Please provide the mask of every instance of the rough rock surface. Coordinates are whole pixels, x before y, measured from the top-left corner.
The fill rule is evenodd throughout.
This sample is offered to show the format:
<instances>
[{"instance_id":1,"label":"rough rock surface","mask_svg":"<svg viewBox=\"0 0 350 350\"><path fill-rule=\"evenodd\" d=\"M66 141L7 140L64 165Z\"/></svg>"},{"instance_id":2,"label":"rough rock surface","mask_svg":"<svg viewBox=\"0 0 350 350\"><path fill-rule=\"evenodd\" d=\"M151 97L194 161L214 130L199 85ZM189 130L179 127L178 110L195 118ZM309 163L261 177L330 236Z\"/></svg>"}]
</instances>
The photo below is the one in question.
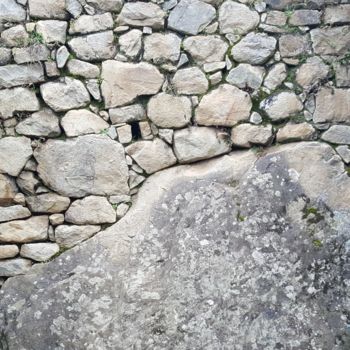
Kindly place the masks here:
<instances>
[{"instance_id":1,"label":"rough rock surface","mask_svg":"<svg viewBox=\"0 0 350 350\"><path fill-rule=\"evenodd\" d=\"M105 232L47 264L35 266L27 275L8 280L2 290L0 321L2 343L11 348L55 349L57 343L66 348L85 349L145 348L151 345L153 349L224 348L259 348L272 349L278 347L345 349L349 344L346 322L349 278L345 270L348 263L349 202L336 194L338 189L349 195L349 180L340 161L329 146L315 142L280 147L257 159L252 152L234 153L208 163L171 169L152 177L141 190L136 204L121 221ZM29 327L22 326L32 324L40 331L40 337Z\"/></svg>"}]
</instances>

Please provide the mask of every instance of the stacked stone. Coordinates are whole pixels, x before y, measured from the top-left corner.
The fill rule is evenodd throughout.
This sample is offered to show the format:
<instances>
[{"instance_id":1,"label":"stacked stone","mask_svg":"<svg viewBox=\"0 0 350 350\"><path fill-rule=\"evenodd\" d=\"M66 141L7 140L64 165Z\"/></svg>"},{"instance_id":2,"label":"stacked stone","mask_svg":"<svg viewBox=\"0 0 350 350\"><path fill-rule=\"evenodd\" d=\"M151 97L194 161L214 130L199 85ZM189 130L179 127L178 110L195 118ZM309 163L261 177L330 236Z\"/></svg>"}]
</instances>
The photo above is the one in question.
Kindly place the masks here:
<instances>
[{"instance_id":1,"label":"stacked stone","mask_svg":"<svg viewBox=\"0 0 350 350\"><path fill-rule=\"evenodd\" d=\"M179 163L190 163L224 154L240 148L265 147L277 143L320 139L333 145L346 164L350 163L350 6L341 0L239 0L170 0L149 2L113 0L1 0L0 8L0 278L26 273L34 262L43 262L87 239L122 217L128 210L132 197L148 175Z\"/></svg>"}]
</instances>

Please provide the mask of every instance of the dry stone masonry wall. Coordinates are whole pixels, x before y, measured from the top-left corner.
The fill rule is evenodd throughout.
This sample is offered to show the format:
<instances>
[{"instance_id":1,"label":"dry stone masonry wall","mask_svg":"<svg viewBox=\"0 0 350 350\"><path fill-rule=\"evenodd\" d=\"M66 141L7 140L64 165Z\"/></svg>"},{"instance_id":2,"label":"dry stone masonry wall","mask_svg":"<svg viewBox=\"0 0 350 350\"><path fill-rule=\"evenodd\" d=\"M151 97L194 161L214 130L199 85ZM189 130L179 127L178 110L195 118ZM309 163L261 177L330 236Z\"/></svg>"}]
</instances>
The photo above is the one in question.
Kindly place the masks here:
<instances>
[{"instance_id":1,"label":"dry stone masonry wall","mask_svg":"<svg viewBox=\"0 0 350 350\"><path fill-rule=\"evenodd\" d=\"M272 144L319 139L333 146L346 165L350 162L350 1L330 0L202 0L123 1L119 0L0 0L0 286L6 278L28 272L32 264L49 260L114 223L128 211L132 198L148 175L176 164L190 163L214 157L238 149L268 147Z\"/></svg>"}]
</instances>

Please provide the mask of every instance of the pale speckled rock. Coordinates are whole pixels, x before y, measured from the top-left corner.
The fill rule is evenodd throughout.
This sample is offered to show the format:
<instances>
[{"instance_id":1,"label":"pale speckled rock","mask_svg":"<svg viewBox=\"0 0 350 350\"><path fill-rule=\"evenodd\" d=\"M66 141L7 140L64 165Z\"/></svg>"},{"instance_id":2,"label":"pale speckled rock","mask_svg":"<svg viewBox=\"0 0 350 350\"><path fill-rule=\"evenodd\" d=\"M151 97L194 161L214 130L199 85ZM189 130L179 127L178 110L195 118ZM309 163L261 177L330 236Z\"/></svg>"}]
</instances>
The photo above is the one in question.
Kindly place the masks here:
<instances>
[{"instance_id":1,"label":"pale speckled rock","mask_svg":"<svg viewBox=\"0 0 350 350\"><path fill-rule=\"evenodd\" d=\"M312 87L311 86L318 83L327 77L329 72L329 66L324 63L319 57L315 56L314 57L308 58L306 62L300 66L296 73L296 82L304 88Z\"/></svg>"},{"instance_id":2,"label":"pale speckled rock","mask_svg":"<svg viewBox=\"0 0 350 350\"><path fill-rule=\"evenodd\" d=\"M180 163L189 163L204 159L208 159L229 152L231 148L230 136L227 133L214 128L204 127L190 127L188 128L175 131L174 136L174 151L177 158Z\"/></svg>"},{"instance_id":3,"label":"pale speckled rock","mask_svg":"<svg viewBox=\"0 0 350 350\"><path fill-rule=\"evenodd\" d=\"M155 33L148 36L144 38L144 54L143 58L148 61L151 61L156 64L160 64L168 62L176 63L178 60L180 55L180 51L181 39L177 35L170 33Z\"/></svg>"},{"instance_id":4,"label":"pale speckled rock","mask_svg":"<svg viewBox=\"0 0 350 350\"><path fill-rule=\"evenodd\" d=\"M298 98L294 92L281 92L276 94L269 97L261 102L260 108L264 110L271 119L275 121L285 119L291 116L295 115L303 110L303 105L299 98Z\"/></svg>"},{"instance_id":5,"label":"pale speckled rock","mask_svg":"<svg viewBox=\"0 0 350 350\"><path fill-rule=\"evenodd\" d=\"M101 11L105 11L118 12L121 10L124 3L124 0L87 0L87 3L97 9Z\"/></svg>"},{"instance_id":6,"label":"pale speckled rock","mask_svg":"<svg viewBox=\"0 0 350 350\"><path fill-rule=\"evenodd\" d=\"M230 71L226 78L227 82L239 88L250 88L255 90L260 88L264 78L265 72L265 68L261 67L252 66L248 64L242 63L237 66Z\"/></svg>"},{"instance_id":7,"label":"pale speckled rock","mask_svg":"<svg viewBox=\"0 0 350 350\"><path fill-rule=\"evenodd\" d=\"M89 79L98 77L100 73L100 71L99 67L93 64L79 60L75 59L72 59L68 61L67 66L68 71L71 75L84 77Z\"/></svg>"},{"instance_id":8,"label":"pale speckled rock","mask_svg":"<svg viewBox=\"0 0 350 350\"><path fill-rule=\"evenodd\" d=\"M24 65L20 65L10 64L11 65L0 66L0 88L9 88L18 86L23 85L35 84L36 83L43 82L45 79L43 67L39 64Z\"/></svg>"},{"instance_id":9,"label":"pale speckled rock","mask_svg":"<svg viewBox=\"0 0 350 350\"><path fill-rule=\"evenodd\" d=\"M36 29L37 33L41 35L45 43L59 43L64 44L66 41L66 34L68 25L66 21L50 20L47 20L43 21L38 21L36 25Z\"/></svg>"},{"instance_id":10,"label":"pale speckled rock","mask_svg":"<svg viewBox=\"0 0 350 350\"><path fill-rule=\"evenodd\" d=\"M60 251L60 249L58 244L54 243L28 243L30 244L25 244L21 246L20 255L25 258L28 258L35 261L39 262L43 262L47 261Z\"/></svg>"},{"instance_id":11,"label":"pale speckled rock","mask_svg":"<svg viewBox=\"0 0 350 350\"><path fill-rule=\"evenodd\" d=\"M156 137L153 141L138 141L132 144L126 148L126 153L132 157L141 168L145 170L147 174L150 174L173 165L176 163L176 159L170 146L162 140Z\"/></svg>"},{"instance_id":12,"label":"pale speckled rock","mask_svg":"<svg viewBox=\"0 0 350 350\"><path fill-rule=\"evenodd\" d=\"M25 137L5 137L0 139L0 173L4 173L13 176L18 176L21 171L31 156L33 152L31 146L31 142L29 138Z\"/></svg>"},{"instance_id":13,"label":"pale speckled rock","mask_svg":"<svg viewBox=\"0 0 350 350\"><path fill-rule=\"evenodd\" d=\"M22 22L24 21L26 17L26 13L24 8L18 4L15 0L2 0L0 3L0 31L4 22Z\"/></svg>"},{"instance_id":14,"label":"pale speckled rock","mask_svg":"<svg viewBox=\"0 0 350 350\"><path fill-rule=\"evenodd\" d=\"M55 213L59 213L64 211L68 208L70 203L70 198L66 197L52 193L46 193L35 196L26 197L26 202L32 213L46 213L50 214Z\"/></svg>"},{"instance_id":15,"label":"pale speckled rock","mask_svg":"<svg viewBox=\"0 0 350 350\"><path fill-rule=\"evenodd\" d=\"M15 257L19 252L19 249L17 245L12 245L0 245L0 259L4 259L11 258Z\"/></svg>"},{"instance_id":16,"label":"pale speckled rock","mask_svg":"<svg viewBox=\"0 0 350 350\"><path fill-rule=\"evenodd\" d=\"M337 146L336 149L337 152L345 163L348 164L350 163L350 148L348 146L342 145L341 146Z\"/></svg>"},{"instance_id":17,"label":"pale speckled rock","mask_svg":"<svg viewBox=\"0 0 350 350\"><path fill-rule=\"evenodd\" d=\"M323 87L319 91L316 96L316 107L315 111L313 115L313 120L315 123L332 122L349 122L350 120L349 104L350 94L350 89L335 89Z\"/></svg>"},{"instance_id":18,"label":"pale speckled rock","mask_svg":"<svg viewBox=\"0 0 350 350\"><path fill-rule=\"evenodd\" d=\"M232 56L235 61L240 62L249 63L255 65L263 64L274 54L276 47L277 42L275 38L262 33L250 33L247 35L232 48L231 53Z\"/></svg>"},{"instance_id":19,"label":"pale speckled rock","mask_svg":"<svg viewBox=\"0 0 350 350\"><path fill-rule=\"evenodd\" d=\"M287 58L294 57L302 55L311 54L311 44L309 40L308 36L296 34L284 34L279 39L279 49L281 56Z\"/></svg>"},{"instance_id":20,"label":"pale speckled rock","mask_svg":"<svg viewBox=\"0 0 350 350\"><path fill-rule=\"evenodd\" d=\"M313 139L316 133L316 131L312 125L308 123L304 122L304 123L295 124L291 123L288 123L284 126L278 130L276 137L277 142L303 141L307 141Z\"/></svg>"},{"instance_id":21,"label":"pale speckled rock","mask_svg":"<svg viewBox=\"0 0 350 350\"><path fill-rule=\"evenodd\" d=\"M268 125L264 126L262 125L240 124L232 129L231 137L232 143L235 146L247 148L251 147L254 145L267 145L271 140L273 136L272 126Z\"/></svg>"},{"instance_id":22,"label":"pale speckled rock","mask_svg":"<svg viewBox=\"0 0 350 350\"><path fill-rule=\"evenodd\" d=\"M219 126L232 126L241 121L248 120L250 115L250 111L252 107L252 103L249 94L233 86L227 84L223 84L203 97L195 112L195 119L198 124L208 126L212 125Z\"/></svg>"},{"instance_id":23,"label":"pale speckled rock","mask_svg":"<svg viewBox=\"0 0 350 350\"><path fill-rule=\"evenodd\" d=\"M66 64L69 58L70 54L66 46L61 46L56 52L56 60L57 68L58 68L62 69Z\"/></svg>"},{"instance_id":24,"label":"pale speckled rock","mask_svg":"<svg viewBox=\"0 0 350 350\"><path fill-rule=\"evenodd\" d=\"M242 35L254 30L257 26L259 24L260 18L258 13L247 6L230 0L226 0L220 7L219 12L219 23L220 33L224 34L231 33Z\"/></svg>"},{"instance_id":25,"label":"pale speckled rock","mask_svg":"<svg viewBox=\"0 0 350 350\"><path fill-rule=\"evenodd\" d=\"M145 109L142 104L134 104L128 106L117 108L113 108L109 110L109 113L112 124L127 123L133 123L131 122L146 120L146 113Z\"/></svg>"},{"instance_id":26,"label":"pale speckled rock","mask_svg":"<svg viewBox=\"0 0 350 350\"><path fill-rule=\"evenodd\" d=\"M103 14L99 14L90 16L88 15L83 15L75 20L70 22L69 34L86 34L100 31L104 31L109 29L113 29L113 24L114 26L113 19L111 13L105 13Z\"/></svg>"},{"instance_id":27,"label":"pale speckled rock","mask_svg":"<svg viewBox=\"0 0 350 350\"><path fill-rule=\"evenodd\" d=\"M327 24L343 24L350 23L350 6L349 4L345 4L343 5L333 6L325 8L324 17L324 22Z\"/></svg>"},{"instance_id":28,"label":"pale speckled rock","mask_svg":"<svg viewBox=\"0 0 350 350\"><path fill-rule=\"evenodd\" d=\"M13 205L15 206L1 207L0 208L0 222L4 222L14 220L27 218L27 217L31 216L31 212L27 208L20 205Z\"/></svg>"},{"instance_id":29,"label":"pale speckled rock","mask_svg":"<svg viewBox=\"0 0 350 350\"><path fill-rule=\"evenodd\" d=\"M69 77L65 77L63 81L54 81L45 83L40 86L40 91L43 99L54 111L58 112L69 111L67 110L83 107L87 105L90 101L90 96L84 85L81 81Z\"/></svg>"},{"instance_id":30,"label":"pale speckled rock","mask_svg":"<svg viewBox=\"0 0 350 350\"><path fill-rule=\"evenodd\" d=\"M112 206L105 197L93 196L89 196L79 200L77 200L72 203L68 209L65 214L65 221L69 223L81 225L90 225L112 223L116 222L116 212Z\"/></svg>"},{"instance_id":31,"label":"pale speckled rock","mask_svg":"<svg viewBox=\"0 0 350 350\"><path fill-rule=\"evenodd\" d=\"M10 177L2 174L0 174L0 206L5 206L9 205L14 204L14 200L16 195L18 191L15 181Z\"/></svg>"},{"instance_id":32,"label":"pale speckled rock","mask_svg":"<svg viewBox=\"0 0 350 350\"><path fill-rule=\"evenodd\" d=\"M339 87L350 87L350 65L345 65L334 63L333 66L334 70L335 68L336 82L336 86Z\"/></svg>"},{"instance_id":33,"label":"pale speckled rock","mask_svg":"<svg viewBox=\"0 0 350 350\"><path fill-rule=\"evenodd\" d=\"M164 19L166 13L157 5L152 3L142 2L137 1L132 3L126 3L123 7L117 19L118 25L129 25L137 27L150 27L156 29L160 29L164 27Z\"/></svg>"},{"instance_id":34,"label":"pale speckled rock","mask_svg":"<svg viewBox=\"0 0 350 350\"><path fill-rule=\"evenodd\" d=\"M12 51L13 56L14 60L17 64L30 63L41 61L46 61L48 60L50 55L50 51L45 44L35 44L27 47L23 47L13 48Z\"/></svg>"},{"instance_id":35,"label":"pale speckled rock","mask_svg":"<svg viewBox=\"0 0 350 350\"><path fill-rule=\"evenodd\" d=\"M314 26L319 25L321 22L321 18L322 12L315 10L295 10L290 17L289 21L289 25L298 26L309 26L307 25Z\"/></svg>"},{"instance_id":36,"label":"pale speckled rock","mask_svg":"<svg viewBox=\"0 0 350 350\"><path fill-rule=\"evenodd\" d=\"M0 47L0 65L4 65L9 64L12 58L12 53L11 49L2 47Z\"/></svg>"},{"instance_id":37,"label":"pale speckled rock","mask_svg":"<svg viewBox=\"0 0 350 350\"><path fill-rule=\"evenodd\" d=\"M228 48L228 44L222 39L217 35L201 35L197 36L192 36L185 39L183 43L184 50L188 52L195 61L197 63L201 65L202 64L214 62L223 61Z\"/></svg>"},{"instance_id":38,"label":"pale speckled rock","mask_svg":"<svg viewBox=\"0 0 350 350\"><path fill-rule=\"evenodd\" d=\"M31 17L35 18L52 19L62 19L66 18L67 14L65 7L65 0L28 0L29 9L29 13Z\"/></svg>"},{"instance_id":39,"label":"pale speckled rock","mask_svg":"<svg viewBox=\"0 0 350 350\"><path fill-rule=\"evenodd\" d=\"M346 125L333 125L325 132L321 135L321 139L328 142L335 144L343 144L350 145L350 126Z\"/></svg>"},{"instance_id":40,"label":"pale speckled rock","mask_svg":"<svg viewBox=\"0 0 350 350\"><path fill-rule=\"evenodd\" d=\"M126 63L115 61L106 61L102 63L102 74L101 76L103 80L101 86L102 94L107 108L120 106L132 102L136 97L144 95L152 95L157 93L160 89L163 83L164 78L163 76L156 67L148 63Z\"/></svg>"},{"instance_id":41,"label":"pale speckled rock","mask_svg":"<svg viewBox=\"0 0 350 350\"><path fill-rule=\"evenodd\" d=\"M127 32L127 33L120 36L118 42L120 49L125 55L131 58L137 57L141 51L142 45L142 31L141 31L137 29L133 29Z\"/></svg>"},{"instance_id":42,"label":"pale speckled rock","mask_svg":"<svg viewBox=\"0 0 350 350\"><path fill-rule=\"evenodd\" d=\"M30 269L32 265L32 262L27 259L17 258L15 259L9 259L1 261L0 262L0 276L7 277L9 277L23 274L27 273Z\"/></svg>"},{"instance_id":43,"label":"pale speckled rock","mask_svg":"<svg viewBox=\"0 0 350 350\"><path fill-rule=\"evenodd\" d=\"M55 239L59 246L66 248L70 248L82 242L91 237L95 234L100 231L101 227L94 225L84 225L80 226L74 225L58 225L55 230Z\"/></svg>"},{"instance_id":44,"label":"pale speckled rock","mask_svg":"<svg viewBox=\"0 0 350 350\"><path fill-rule=\"evenodd\" d=\"M123 147L118 143L103 135L85 135L73 139L63 140L49 140L37 148L34 154L38 164L38 172L40 177L48 187L63 195L73 197L82 197L90 194L97 195L108 195L127 194L129 190L127 184L128 178L128 174Z\"/></svg>"},{"instance_id":45,"label":"pale speckled rock","mask_svg":"<svg viewBox=\"0 0 350 350\"><path fill-rule=\"evenodd\" d=\"M28 44L29 40L29 36L23 25L18 25L8 28L2 32L1 33L1 40L2 44L8 47L16 47L25 46Z\"/></svg>"},{"instance_id":46,"label":"pale speckled rock","mask_svg":"<svg viewBox=\"0 0 350 350\"><path fill-rule=\"evenodd\" d=\"M114 36L112 31L107 31L103 32L100 32L83 36L75 37L68 41L68 45L73 52L79 59L87 61L101 61L113 58L116 53L116 45L114 41Z\"/></svg>"},{"instance_id":47,"label":"pale speckled rock","mask_svg":"<svg viewBox=\"0 0 350 350\"><path fill-rule=\"evenodd\" d=\"M186 97L182 96L175 96L165 93L160 93L149 100L147 107L147 114L149 118L153 123L159 127L164 128L180 128L186 126L190 122L192 115L192 105L190 99Z\"/></svg>"},{"instance_id":48,"label":"pale speckled rock","mask_svg":"<svg viewBox=\"0 0 350 350\"><path fill-rule=\"evenodd\" d=\"M168 20L168 28L185 34L195 35L199 33L205 29L215 18L216 12L214 7L201 1L197 0L181 0L178 4L170 13Z\"/></svg>"},{"instance_id":49,"label":"pale speckled rock","mask_svg":"<svg viewBox=\"0 0 350 350\"><path fill-rule=\"evenodd\" d=\"M281 85L283 81L287 78L287 69L285 64L283 63L278 63L274 65L273 65L268 72L264 80L264 86L271 90L275 90L277 87Z\"/></svg>"},{"instance_id":50,"label":"pale speckled rock","mask_svg":"<svg viewBox=\"0 0 350 350\"><path fill-rule=\"evenodd\" d=\"M17 220L0 224L0 243L23 243L35 241L39 241L47 239L48 229L48 216L34 216L30 218L23 220Z\"/></svg>"},{"instance_id":51,"label":"pale speckled rock","mask_svg":"<svg viewBox=\"0 0 350 350\"><path fill-rule=\"evenodd\" d=\"M59 120L56 114L55 114L49 109L44 109L40 111L32 114L32 115L18 123L15 129L18 134L27 136L42 137L56 137L61 134L61 130L59 124Z\"/></svg>"},{"instance_id":52,"label":"pale speckled rock","mask_svg":"<svg viewBox=\"0 0 350 350\"><path fill-rule=\"evenodd\" d=\"M189 67L191 68L186 68L178 70L175 74L172 80L172 84L174 88L178 94L191 95L197 95L206 93L208 89L209 85L208 81L205 75L199 68L195 67Z\"/></svg>"},{"instance_id":53,"label":"pale speckled rock","mask_svg":"<svg viewBox=\"0 0 350 350\"><path fill-rule=\"evenodd\" d=\"M71 110L67 112L61 120L61 124L64 131L67 136L71 137L88 134L99 134L103 130L107 129L110 126L107 122L97 115L86 109L80 110Z\"/></svg>"}]
</instances>

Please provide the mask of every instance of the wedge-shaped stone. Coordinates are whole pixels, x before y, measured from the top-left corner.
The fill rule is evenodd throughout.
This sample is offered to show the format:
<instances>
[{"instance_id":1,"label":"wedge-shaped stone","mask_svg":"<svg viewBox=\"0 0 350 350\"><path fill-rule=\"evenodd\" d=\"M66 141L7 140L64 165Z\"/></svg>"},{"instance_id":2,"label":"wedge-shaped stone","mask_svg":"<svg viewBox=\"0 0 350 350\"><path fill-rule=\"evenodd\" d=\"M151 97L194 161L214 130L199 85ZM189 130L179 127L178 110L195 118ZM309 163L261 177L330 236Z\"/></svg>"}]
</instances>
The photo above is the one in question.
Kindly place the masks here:
<instances>
[{"instance_id":1,"label":"wedge-shaped stone","mask_svg":"<svg viewBox=\"0 0 350 350\"><path fill-rule=\"evenodd\" d=\"M87 0L87 3L92 6L96 9L100 11L106 11L115 12L119 12L121 9L124 3L124 0Z\"/></svg>"},{"instance_id":2,"label":"wedge-shaped stone","mask_svg":"<svg viewBox=\"0 0 350 350\"><path fill-rule=\"evenodd\" d=\"M62 247L67 248L71 248L79 243L84 241L100 231L101 227L96 225L84 225L80 226L72 225L61 225L56 227L55 232L55 239L58 244Z\"/></svg>"},{"instance_id":3,"label":"wedge-shaped stone","mask_svg":"<svg viewBox=\"0 0 350 350\"><path fill-rule=\"evenodd\" d=\"M322 134L321 139L328 142L335 144L343 144L350 145L350 126L346 125L332 125L327 131Z\"/></svg>"},{"instance_id":4,"label":"wedge-shaped stone","mask_svg":"<svg viewBox=\"0 0 350 350\"><path fill-rule=\"evenodd\" d=\"M241 121L248 120L250 115L250 111L252 107L252 103L249 94L236 87L227 84L223 84L203 97L195 113L195 119L198 124L209 126L233 126Z\"/></svg>"},{"instance_id":5,"label":"wedge-shaped stone","mask_svg":"<svg viewBox=\"0 0 350 350\"><path fill-rule=\"evenodd\" d=\"M10 177L2 174L0 174L0 206L6 206L14 204L14 199L18 191L15 181Z\"/></svg>"},{"instance_id":6,"label":"wedge-shaped stone","mask_svg":"<svg viewBox=\"0 0 350 350\"><path fill-rule=\"evenodd\" d=\"M79 60L75 59L72 59L68 61L67 67L70 74L90 79L99 77L100 72L99 67L93 64Z\"/></svg>"},{"instance_id":7,"label":"wedge-shaped stone","mask_svg":"<svg viewBox=\"0 0 350 350\"><path fill-rule=\"evenodd\" d=\"M4 222L14 220L26 218L30 216L31 216L31 212L27 208L20 205L13 205L15 206L1 207L0 205L0 222Z\"/></svg>"},{"instance_id":8,"label":"wedge-shaped stone","mask_svg":"<svg viewBox=\"0 0 350 350\"><path fill-rule=\"evenodd\" d=\"M133 101L136 97L144 95L152 95L157 93L160 89L163 83L164 78L157 68L150 64L142 62L143 63L126 63L115 61L106 61L102 63L102 81L101 88L103 97L107 108L115 107L124 105Z\"/></svg>"},{"instance_id":9,"label":"wedge-shaped stone","mask_svg":"<svg viewBox=\"0 0 350 350\"><path fill-rule=\"evenodd\" d=\"M247 148L251 147L254 145L265 145L269 143L273 137L272 126L270 125L262 126L264 125L253 125L246 123L244 123L237 126L232 129L231 137L232 143L235 146Z\"/></svg>"},{"instance_id":10,"label":"wedge-shaped stone","mask_svg":"<svg viewBox=\"0 0 350 350\"><path fill-rule=\"evenodd\" d=\"M77 138L64 140L50 140L38 147L35 152L35 157L38 162L38 169L39 175L46 185L62 195L74 197L82 197L90 194L99 195L108 195L127 194L129 190L128 185L128 169L125 158L123 147L117 142L110 139L109 137L100 135L85 135Z\"/></svg>"},{"instance_id":11,"label":"wedge-shaped stone","mask_svg":"<svg viewBox=\"0 0 350 350\"><path fill-rule=\"evenodd\" d=\"M50 214L55 213L59 213L66 210L69 206L71 200L67 197L61 196L54 193L46 193L35 196L26 197L26 202L28 206L33 213L48 213Z\"/></svg>"},{"instance_id":12,"label":"wedge-shaped stone","mask_svg":"<svg viewBox=\"0 0 350 350\"><path fill-rule=\"evenodd\" d=\"M28 0L29 9L29 13L31 17L35 18L52 19L62 19L66 18L68 14L65 9L66 4L64 0Z\"/></svg>"},{"instance_id":13,"label":"wedge-shaped stone","mask_svg":"<svg viewBox=\"0 0 350 350\"><path fill-rule=\"evenodd\" d=\"M146 113L145 109L142 104L132 104L134 105L124 106L126 107L113 108L109 110L110 119L112 123L112 124L129 123L146 120Z\"/></svg>"},{"instance_id":14,"label":"wedge-shaped stone","mask_svg":"<svg viewBox=\"0 0 350 350\"><path fill-rule=\"evenodd\" d=\"M9 259L2 261L0 261L0 276L5 277L10 277L27 273L30 269L32 265L32 264L31 260L19 258L15 258L17 259Z\"/></svg>"},{"instance_id":15,"label":"wedge-shaped stone","mask_svg":"<svg viewBox=\"0 0 350 350\"><path fill-rule=\"evenodd\" d=\"M316 131L312 125L308 123L304 122L305 123L294 124L292 123L288 123L284 126L278 130L276 137L277 142L305 141L311 140L315 137Z\"/></svg>"},{"instance_id":16,"label":"wedge-shaped stone","mask_svg":"<svg viewBox=\"0 0 350 350\"><path fill-rule=\"evenodd\" d=\"M20 252L20 254L22 257L31 259L40 262L44 262L48 260L52 257L59 252L60 249L58 244L54 243L29 243L31 244L26 244L22 245Z\"/></svg>"}]
</instances>

